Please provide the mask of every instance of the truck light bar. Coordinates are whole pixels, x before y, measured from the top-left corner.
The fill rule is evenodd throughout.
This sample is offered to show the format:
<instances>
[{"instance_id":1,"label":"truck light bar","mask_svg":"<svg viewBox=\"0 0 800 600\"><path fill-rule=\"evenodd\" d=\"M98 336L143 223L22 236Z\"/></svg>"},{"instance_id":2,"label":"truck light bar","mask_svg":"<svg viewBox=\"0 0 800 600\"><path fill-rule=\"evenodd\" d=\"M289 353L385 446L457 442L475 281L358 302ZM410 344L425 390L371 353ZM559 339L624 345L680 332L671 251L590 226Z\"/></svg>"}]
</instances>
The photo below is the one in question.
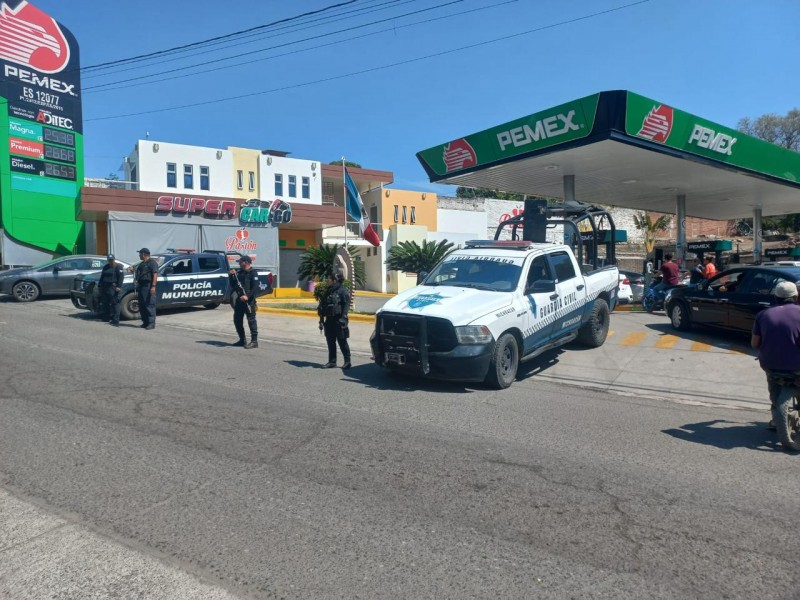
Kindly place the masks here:
<instances>
[{"instance_id":1,"label":"truck light bar","mask_svg":"<svg viewBox=\"0 0 800 600\"><path fill-rule=\"evenodd\" d=\"M526 250L534 246L534 243L530 241L514 240L470 240L465 243L465 248L490 248L509 249Z\"/></svg>"}]
</instances>

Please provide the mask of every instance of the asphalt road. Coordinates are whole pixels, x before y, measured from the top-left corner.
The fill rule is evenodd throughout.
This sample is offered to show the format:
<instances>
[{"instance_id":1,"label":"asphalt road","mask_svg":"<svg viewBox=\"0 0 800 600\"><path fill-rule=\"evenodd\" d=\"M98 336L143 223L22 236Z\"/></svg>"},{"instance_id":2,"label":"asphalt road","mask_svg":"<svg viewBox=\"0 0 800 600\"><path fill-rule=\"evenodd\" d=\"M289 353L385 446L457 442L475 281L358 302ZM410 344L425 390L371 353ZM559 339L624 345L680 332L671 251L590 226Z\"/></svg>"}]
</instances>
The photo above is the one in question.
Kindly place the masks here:
<instances>
[{"instance_id":1,"label":"asphalt road","mask_svg":"<svg viewBox=\"0 0 800 600\"><path fill-rule=\"evenodd\" d=\"M161 315L153 332L126 323L118 329L87 319L64 300L0 305L0 598L232 598L798 598L800 557L797 552L800 457L777 451L773 434L764 428L764 411L705 406L611 394L528 377L504 391L393 377L372 366L364 353L356 353L352 370L320 369L323 342L295 344L265 327L258 351L231 348L230 312L194 310Z\"/></svg>"}]
</instances>

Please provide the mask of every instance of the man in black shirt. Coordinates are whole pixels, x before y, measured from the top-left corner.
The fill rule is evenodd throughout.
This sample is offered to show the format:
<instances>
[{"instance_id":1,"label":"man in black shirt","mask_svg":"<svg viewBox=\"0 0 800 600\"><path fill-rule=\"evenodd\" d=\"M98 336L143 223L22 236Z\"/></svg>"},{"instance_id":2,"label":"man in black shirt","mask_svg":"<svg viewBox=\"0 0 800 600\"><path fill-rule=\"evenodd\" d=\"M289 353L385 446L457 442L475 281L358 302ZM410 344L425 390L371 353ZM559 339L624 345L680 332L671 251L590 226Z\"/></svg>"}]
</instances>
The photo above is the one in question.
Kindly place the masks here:
<instances>
[{"instance_id":1,"label":"man in black shirt","mask_svg":"<svg viewBox=\"0 0 800 600\"><path fill-rule=\"evenodd\" d=\"M344 277L342 273L329 274L326 282L328 286L324 297L320 299L317 311L320 318L320 325L324 332L328 348L328 361L323 368L335 368L337 363L336 350L337 342L342 352L344 361L342 368L348 370L351 366L351 355L349 345L347 341L349 334L348 317L350 301L350 295L344 284Z\"/></svg>"},{"instance_id":2,"label":"man in black shirt","mask_svg":"<svg viewBox=\"0 0 800 600\"><path fill-rule=\"evenodd\" d=\"M99 282L100 304L101 313L104 319L114 326L119 326L120 314L120 302L119 293L121 289L124 277L122 266L116 262L113 253L107 256L108 263L102 269Z\"/></svg>"},{"instance_id":3,"label":"man in black shirt","mask_svg":"<svg viewBox=\"0 0 800 600\"><path fill-rule=\"evenodd\" d=\"M151 330L155 328L156 313L156 287L158 272L158 265L156 261L150 257L150 252L148 248L142 248L139 252L139 256L141 261L137 266L135 272L137 295L139 306L139 310L142 321L141 327L147 330Z\"/></svg>"},{"instance_id":4,"label":"man in black shirt","mask_svg":"<svg viewBox=\"0 0 800 600\"><path fill-rule=\"evenodd\" d=\"M239 339L234 345L249 349L258 348L258 332L256 316L257 309L256 299L259 289L259 282L257 273L252 267L252 259L244 254L238 261L241 267L237 270L231 269L229 273L232 289L231 299L234 310L233 322ZM246 342L245 332L243 322L246 315L251 337L250 343Z\"/></svg>"}]
</instances>

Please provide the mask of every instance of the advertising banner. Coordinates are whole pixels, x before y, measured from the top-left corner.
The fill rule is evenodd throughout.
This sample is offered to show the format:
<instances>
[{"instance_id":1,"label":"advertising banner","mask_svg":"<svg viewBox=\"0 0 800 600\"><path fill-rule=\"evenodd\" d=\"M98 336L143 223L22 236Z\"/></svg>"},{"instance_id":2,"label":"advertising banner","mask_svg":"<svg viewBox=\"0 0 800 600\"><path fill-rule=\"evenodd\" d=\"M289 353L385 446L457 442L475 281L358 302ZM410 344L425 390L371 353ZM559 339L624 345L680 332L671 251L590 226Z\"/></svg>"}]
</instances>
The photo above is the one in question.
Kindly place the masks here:
<instances>
[{"instance_id":1,"label":"advertising banner","mask_svg":"<svg viewBox=\"0 0 800 600\"><path fill-rule=\"evenodd\" d=\"M416 155L434 173L439 176L455 174L464 170L485 166L502 160L558 145L588 136L592 130L596 115L599 93L536 113L420 152Z\"/></svg>"},{"instance_id":2,"label":"advertising banner","mask_svg":"<svg viewBox=\"0 0 800 600\"><path fill-rule=\"evenodd\" d=\"M79 52L75 37L58 22L26 0L0 0L0 95L5 101L0 109L0 133L4 138L0 143L0 217L5 234L19 242L32 245L51 253L64 254L83 249L82 224L75 220L76 204L83 179L83 150ZM3 263L13 262L9 256L3 256Z\"/></svg>"},{"instance_id":3,"label":"advertising banner","mask_svg":"<svg viewBox=\"0 0 800 600\"><path fill-rule=\"evenodd\" d=\"M800 182L800 164L796 153L750 136L631 92L627 92L627 103L625 125L627 134L704 158L794 182Z\"/></svg>"}]
</instances>

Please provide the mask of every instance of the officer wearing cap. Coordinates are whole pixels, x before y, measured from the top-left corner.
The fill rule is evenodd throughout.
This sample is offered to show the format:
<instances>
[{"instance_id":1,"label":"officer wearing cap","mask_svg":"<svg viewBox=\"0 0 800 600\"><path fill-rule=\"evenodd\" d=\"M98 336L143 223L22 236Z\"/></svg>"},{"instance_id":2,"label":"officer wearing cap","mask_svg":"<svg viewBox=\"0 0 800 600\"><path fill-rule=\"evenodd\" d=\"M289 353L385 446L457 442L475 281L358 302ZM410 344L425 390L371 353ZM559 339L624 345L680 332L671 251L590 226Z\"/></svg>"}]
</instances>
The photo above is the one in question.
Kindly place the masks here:
<instances>
[{"instance_id":1,"label":"officer wearing cap","mask_svg":"<svg viewBox=\"0 0 800 600\"><path fill-rule=\"evenodd\" d=\"M141 260L136 267L135 272L135 276L138 304L139 302L139 310L142 321L141 327L147 330L151 330L155 328L156 315L156 286L158 274L158 264L150 255L150 250L147 248L143 248L138 251Z\"/></svg>"},{"instance_id":2,"label":"officer wearing cap","mask_svg":"<svg viewBox=\"0 0 800 600\"><path fill-rule=\"evenodd\" d=\"M119 295L122 285L124 277L122 266L117 263L113 254L107 254L107 262L100 274L99 286L100 300L100 308L103 319L107 321L114 326L119 326L120 314L120 300Z\"/></svg>"},{"instance_id":3,"label":"officer wearing cap","mask_svg":"<svg viewBox=\"0 0 800 600\"><path fill-rule=\"evenodd\" d=\"M259 291L259 282L257 273L252 267L252 258L247 255L242 255L238 261L240 266L239 270L231 269L229 275L232 291L230 300L234 310L233 321L239 340L232 345L244 347L246 349L253 349L258 347L258 330L256 316L257 309L256 302L256 297ZM249 343L246 340L243 321L246 315L251 338Z\"/></svg>"},{"instance_id":4,"label":"officer wearing cap","mask_svg":"<svg viewBox=\"0 0 800 600\"><path fill-rule=\"evenodd\" d=\"M798 291L796 284L789 281L780 281L774 291L778 304L759 312L756 316L751 338L751 346L759 351L758 356L761 368L766 372L770 400L774 409L780 387L774 380L772 372L800 372L800 307L797 303Z\"/></svg>"}]
</instances>

